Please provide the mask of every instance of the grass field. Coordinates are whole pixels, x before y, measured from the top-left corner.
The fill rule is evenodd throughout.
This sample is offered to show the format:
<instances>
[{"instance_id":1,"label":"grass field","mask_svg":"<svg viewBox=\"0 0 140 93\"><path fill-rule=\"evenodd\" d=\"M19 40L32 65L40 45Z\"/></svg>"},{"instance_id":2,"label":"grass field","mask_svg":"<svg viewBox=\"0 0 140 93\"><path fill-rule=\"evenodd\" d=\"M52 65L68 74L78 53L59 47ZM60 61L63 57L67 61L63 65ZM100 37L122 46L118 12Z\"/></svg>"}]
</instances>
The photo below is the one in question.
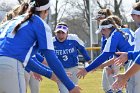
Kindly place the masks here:
<instances>
[{"instance_id":1,"label":"grass field","mask_svg":"<svg viewBox=\"0 0 140 93\"><path fill-rule=\"evenodd\" d=\"M82 89L81 93L104 93L102 89L101 82L102 75L101 77L102 74L102 70L99 70L93 73L89 73L85 78L86 79L80 79L79 84L79 85L83 90ZM55 83L52 81L45 78L44 78L42 82L41 81L40 89L40 93L58 93L58 89L56 83ZM30 93L29 90L28 88L28 93Z\"/></svg>"}]
</instances>

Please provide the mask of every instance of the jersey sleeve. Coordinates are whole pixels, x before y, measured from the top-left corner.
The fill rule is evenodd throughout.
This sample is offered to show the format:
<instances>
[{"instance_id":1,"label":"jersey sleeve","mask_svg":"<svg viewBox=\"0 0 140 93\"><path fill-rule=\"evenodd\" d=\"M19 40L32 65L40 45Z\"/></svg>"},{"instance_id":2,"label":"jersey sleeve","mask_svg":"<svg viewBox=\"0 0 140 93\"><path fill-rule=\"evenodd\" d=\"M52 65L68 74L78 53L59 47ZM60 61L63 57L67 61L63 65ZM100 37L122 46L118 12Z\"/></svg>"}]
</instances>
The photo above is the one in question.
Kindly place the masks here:
<instances>
[{"instance_id":1,"label":"jersey sleeve","mask_svg":"<svg viewBox=\"0 0 140 93\"><path fill-rule=\"evenodd\" d=\"M104 62L111 56L115 53L113 52L104 52L100 54L89 66L85 68L87 72L88 72L96 68L102 64Z\"/></svg>"},{"instance_id":2,"label":"jersey sleeve","mask_svg":"<svg viewBox=\"0 0 140 93\"><path fill-rule=\"evenodd\" d=\"M37 60L42 63L44 61L44 57L40 55L42 54L38 53L36 55Z\"/></svg>"},{"instance_id":3,"label":"jersey sleeve","mask_svg":"<svg viewBox=\"0 0 140 93\"><path fill-rule=\"evenodd\" d=\"M37 37L38 45L39 45L39 49L45 49L54 50L53 42L52 33L50 28L44 21L40 19L41 21L35 23L39 26L38 28L35 24L34 27Z\"/></svg>"},{"instance_id":4,"label":"jersey sleeve","mask_svg":"<svg viewBox=\"0 0 140 93\"><path fill-rule=\"evenodd\" d=\"M44 65L39 62L37 61L39 60L37 60L32 57L33 58L30 58L28 63L26 67L25 66L25 70L29 71L30 70L44 76L48 78L51 78L53 71L48 67Z\"/></svg>"},{"instance_id":5,"label":"jersey sleeve","mask_svg":"<svg viewBox=\"0 0 140 93\"><path fill-rule=\"evenodd\" d=\"M129 60L133 60L133 62L140 53L140 51L129 51L128 54L128 58Z\"/></svg>"}]
</instances>

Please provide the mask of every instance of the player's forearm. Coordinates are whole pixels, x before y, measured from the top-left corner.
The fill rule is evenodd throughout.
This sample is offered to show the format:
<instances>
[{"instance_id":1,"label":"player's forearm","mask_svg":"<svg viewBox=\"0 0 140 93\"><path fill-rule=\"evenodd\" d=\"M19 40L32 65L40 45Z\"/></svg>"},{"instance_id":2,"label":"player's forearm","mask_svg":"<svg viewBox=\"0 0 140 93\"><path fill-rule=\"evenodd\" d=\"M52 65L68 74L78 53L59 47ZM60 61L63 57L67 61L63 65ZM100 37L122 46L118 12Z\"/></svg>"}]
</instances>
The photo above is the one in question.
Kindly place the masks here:
<instances>
[{"instance_id":1,"label":"player's forearm","mask_svg":"<svg viewBox=\"0 0 140 93\"><path fill-rule=\"evenodd\" d=\"M111 52L104 52L98 56L89 66L85 68L87 72L88 72L95 69L108 59L110 56L114 54L114 51L113 53Z\"/></svg>"},{"instance_id":2,"label":"player's forearm","mask_svg":"<svg viewBox=\"0 0 140 93\"><path fill-rule=\"evenodd\" d=\"M114 64L114 58L111 59L102 64L102 68L103 67L109 66Z\"/></svg>"},{"instance_id":3,"label":"player's forearm","mask_svg":"<svg viewBox=\"0 0 140 93\"><path fill-rule=\"evenodd\" d=\"M31 70L32 71L44 76L48 78L51 78L52 74L53 73L51 69L46 67L45 65L45 67L39 64L42 64L39 62L37 62L37 60L30 59L26 67L26 68Z\"/></svg>"},{"instance_id":4,"label":"player's forearm","mask_svg":"<svg viewBox=\"0 0 140 93\"><path fill-rule=\"evenodd\" d=\"M81 48L79 50L83 56L86 61L90 61L91 60L90 56L89 56L87 51L86 51L85 47L81 46Z\"/></svg>"},{"instance_id":5,"label":"player's forearm","mask_svg":"<svg viewBox=\"0 0 140 93\"><path fill-rule=\"evenodd\" d=\"M39 53L38 53L35 55L38 61L42 63L44 61L44 57Z\"/></svg>"}]
</instances>

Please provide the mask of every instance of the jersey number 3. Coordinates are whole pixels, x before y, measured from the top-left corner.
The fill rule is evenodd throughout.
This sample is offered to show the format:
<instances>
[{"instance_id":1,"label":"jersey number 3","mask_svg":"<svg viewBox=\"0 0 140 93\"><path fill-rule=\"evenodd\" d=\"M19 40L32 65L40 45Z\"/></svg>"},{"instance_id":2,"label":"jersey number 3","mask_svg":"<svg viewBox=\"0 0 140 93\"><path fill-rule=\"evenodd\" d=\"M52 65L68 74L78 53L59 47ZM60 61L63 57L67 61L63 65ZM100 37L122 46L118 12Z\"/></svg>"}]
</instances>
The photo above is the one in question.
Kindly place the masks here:
<instances>
[{"instance_id":1,"label":"jersey number 3","mask_svg":"<svg viewBox=\"0 0 140 93\"><path fill-rule=\"evenodd\" d=\"M66 55L65 55L61 57L64 59L62 60L67 61L68 60L68 56Z\"/></svg>"}]
</instances>

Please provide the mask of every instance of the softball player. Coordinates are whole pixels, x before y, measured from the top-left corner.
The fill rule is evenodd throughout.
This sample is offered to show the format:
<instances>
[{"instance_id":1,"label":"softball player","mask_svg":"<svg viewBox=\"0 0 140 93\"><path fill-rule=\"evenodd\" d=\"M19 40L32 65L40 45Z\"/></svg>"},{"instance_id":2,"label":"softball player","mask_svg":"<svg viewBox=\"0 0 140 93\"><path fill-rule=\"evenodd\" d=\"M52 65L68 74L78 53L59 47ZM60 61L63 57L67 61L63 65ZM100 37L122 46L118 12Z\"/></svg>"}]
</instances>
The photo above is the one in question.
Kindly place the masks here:
<instances>
[{"instance_id":1,"label":"softball player","mask_svg":"<svg viewBox=\"0 0 140 93\"><path fill-rule=\"evenodd\" d=\"M36 0L34 5L30 8L29 12L25 18L23 18L17 17L17 19L10 22L6 26L4 30L0 35L0 85L0 92L3 93L3 92L10 93L25 93L25 88L24 67L30 68L33 71L48 77L51 78L52 74L52 71L49 72L49 70L47 71L43 68L34 62L34 60L30 58L33 55L39 50L43 53L50 67L54 72L60 80L61 80L71 93L80 93L79 88L80 87L75 86L72 81L68 78L64 70L62 65L58 59L55 54L54 49L51 30L47 24L42 20L45 19L48 14L48 9L50 8L50 4L48 0Z\"/></svg>"},{"instance_id":2,"label":"softball player","mask_svg":"<svg viewBox=\"0 0 140 93\"><path fill-rule=\"evenodd\" d=\"M111 89L112 82L113 83L114 82L114 78L111 76L113 75L117 73L118 73L119 69L119 67L113 64L112 65L104 67L103 67L102 82L103 89L106 93L110 93L114 91ZM109 16L113 15L114 14L110 11L112 10L106 9L103 9L99 10L95 19L96 19L99 25L100 20L102 20ZM104 48L107 40L106 39L103 35L102 37L101 40L101 50L102 52Z\"/></svg>"},{"instance_id":3,"label":"softball player","mask_svg":"<svg viewBox=\"0 0 140 93\"><path fill-rule=\"evenodd\" d=\"M53 40L55 52L58 57L58 58L62 63L62 64L64 67L66 72L70 72L72 75L71 74L70 78L74 83L75 84L77 85L78 83L78 79L76 75L78 71L78 52L82 52L81 53L85 59L85 60L89 62L91 60L86 50L85 49L84 44L82 40L78 38L78 36L74 34L68 34L68 26L64 23L59 23L56 27L55 31L55 35L56 35ZM62 82L58 82L58 86L60 91L60 93L69 93L67 89Z\"/></svg>"},{"instance_id":4,"label":"softball player","mask_svg":"<svg viewBox=\"0 0 140 93\"><path fill-rule=\"evenodd\" d=\"M130 45L130 43L128 41L128 34L126 37L125 33L124 33L118 29L118 28L114 20L110 18L106 18L108 19L105 19L100 22L99 29L96 33L100 33L101 31L102 35L104 35L106 37L107 41L104 48L103 52L87 67L78 72L77 76L80 78L85 76L87 73L88 72L94 69L95 69L104 62L111 56L115 54L114 53L117 51L115 50L122 51L129 51L133 50L134 47Z\"/></svg>"},{"instance_id":5,"label":"softball player","mask_svg":"<svg viewBox=\"0 0 140 93\"><path fill-rule=\"evenodd\" d=\"M125 33L126 36L127 34L128 38L129 36L128 41L133 48L134 46L134 33L131 29L127 28L120 28L121 31ZM119 66L117 66L115 64L111 65L112 66L110 67L114 69L109 71L113 74L111 74L108 76L113 78L109 80L110 84L108 85L110 85L110 89L113 87L111 87L113 83L115 80L113 77L115 75L119 72ZM118 16L112 15L106 18L112 18L119 27L124 27L122 25L122 21L121 20ZM127 68L130 62L126 62L124 65L124 66L127 70ZM117 90L119 91L115 93L121 93L121 90ZM106 65L107 62L103 64L105 66L107 66L107 63ZM112 91L114 90L110 90L110 92ZM128 90L128 89L129 88L125 89ZM109 61L111 61L110 59ZM114 63L113 61L112 63Z\"/></svg>"},{"instance_id":6,"label":"softball player","mask_svg":"<svg viewBox=\"0 0 140 93\"><path fill-rule=\"evenodd\" d=\"M140 83L139 79L140 75L140 71L139 71L135 74L129 79L127 85L128 83L128 88L127 93L139 93L140 89L139 90ZM136 2L131 13L131 15L133 19L136 24L139 24L140 22L139 17L140 19L140 11L139 6L140 8L140 2L137 3ZM135 32L135 46L134 51L136 51L140 50L140 45L139 47L140 40L139 35L140 37L140 26ZM134 56L133 60L134 62L134 60L136 57L135 53ZM130 65L134 63L132 62L132 63Z\"/></svg>"}]
</instances>

